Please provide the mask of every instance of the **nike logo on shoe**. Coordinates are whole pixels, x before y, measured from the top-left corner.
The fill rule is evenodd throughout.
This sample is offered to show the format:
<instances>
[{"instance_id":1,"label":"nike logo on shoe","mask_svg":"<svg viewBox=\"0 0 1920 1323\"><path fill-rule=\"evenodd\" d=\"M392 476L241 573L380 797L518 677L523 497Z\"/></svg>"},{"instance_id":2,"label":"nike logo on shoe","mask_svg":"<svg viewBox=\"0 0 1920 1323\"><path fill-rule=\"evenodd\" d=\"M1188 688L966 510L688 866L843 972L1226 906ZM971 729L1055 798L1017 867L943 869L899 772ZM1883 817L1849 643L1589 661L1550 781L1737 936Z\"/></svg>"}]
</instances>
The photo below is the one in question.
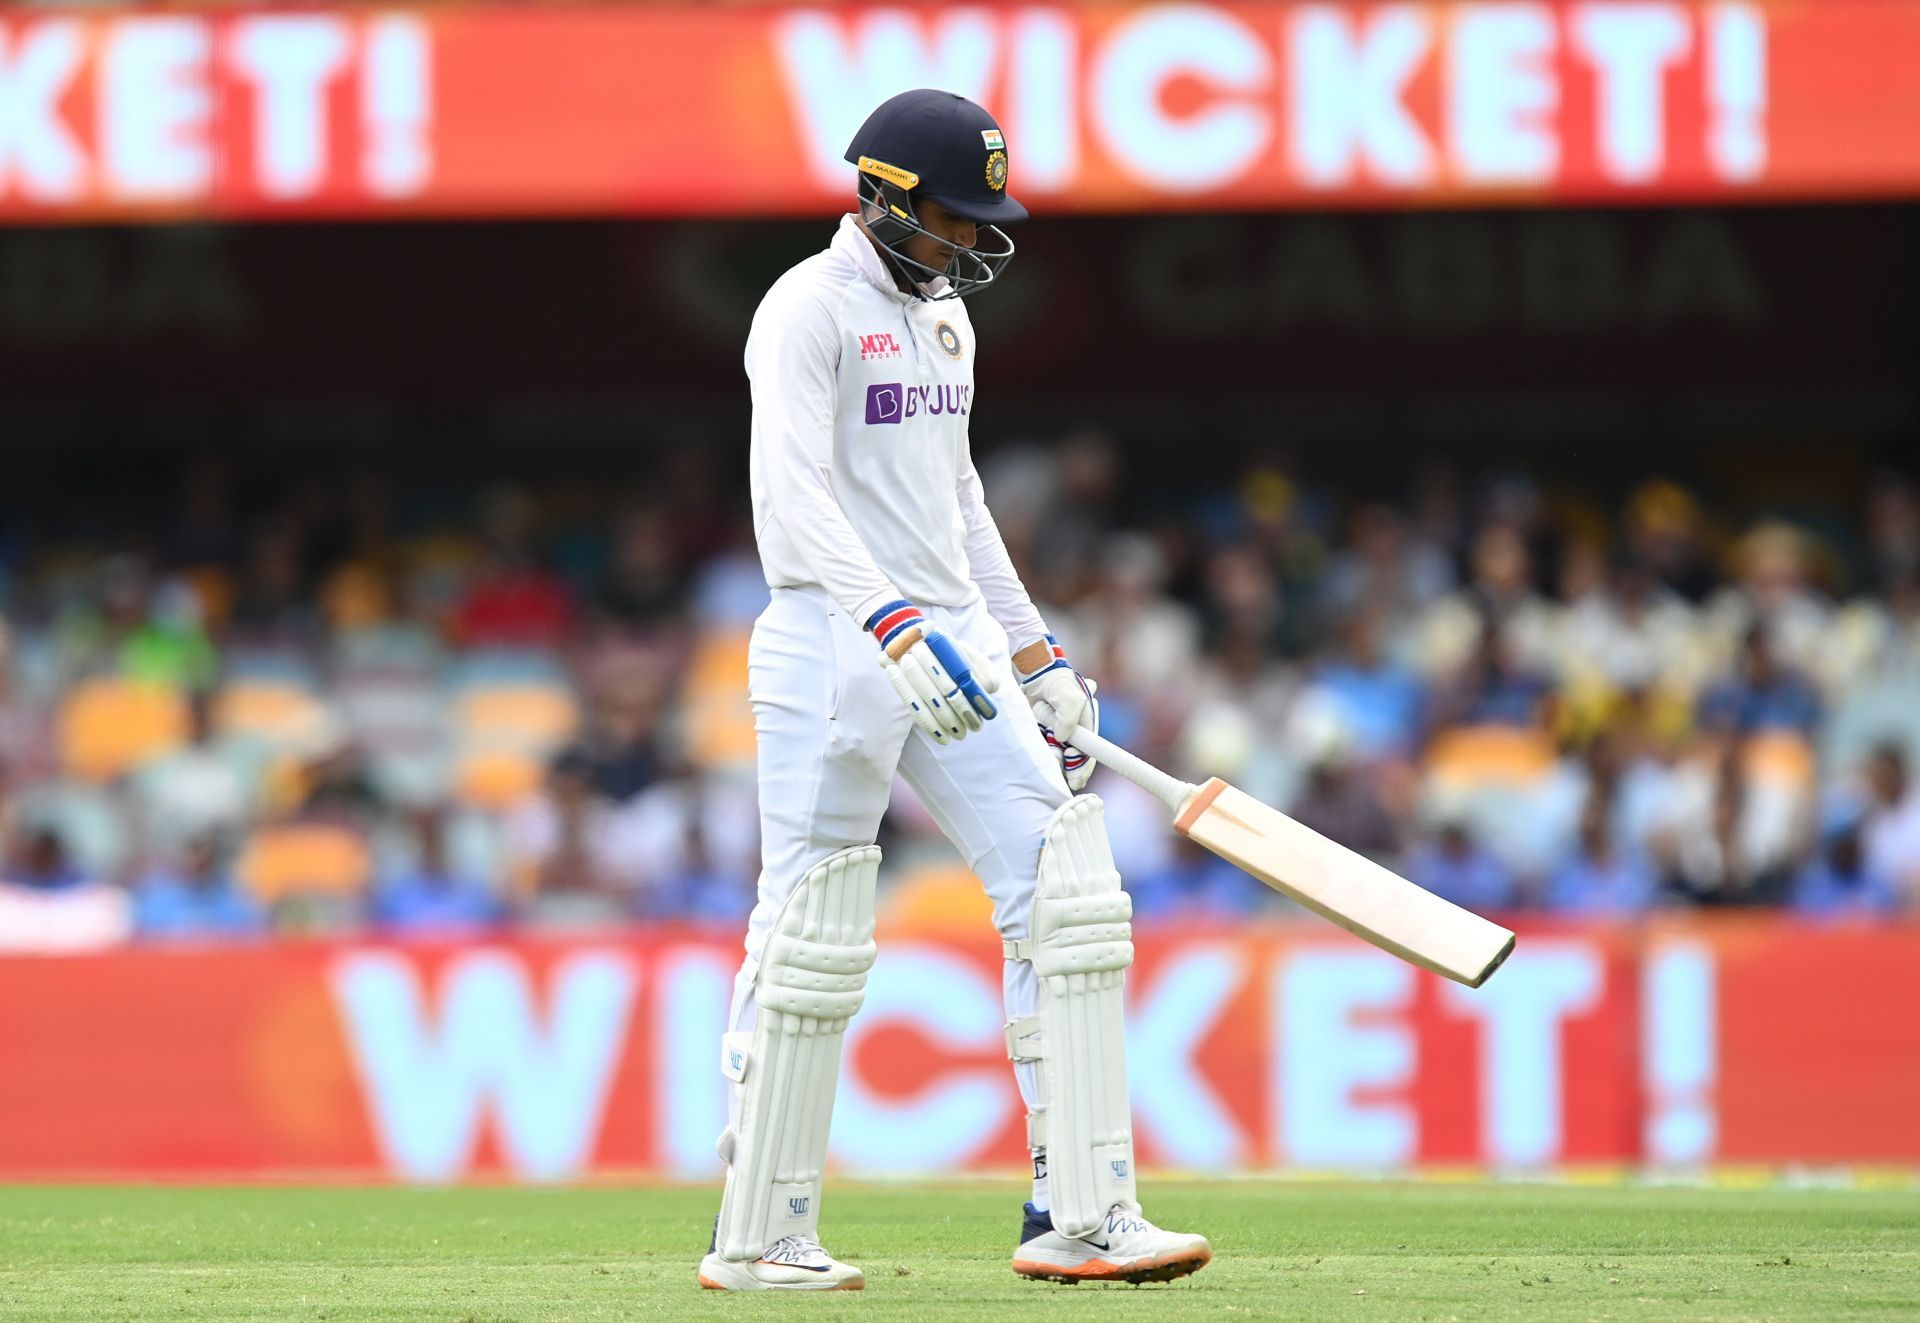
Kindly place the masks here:
<instances>
[{"instance_id":1,"label":"nike logo on shoe","mask_svg":"<svg viewBox=\"0 0 1920 1323\"><path fill-rule=\"evenodd\" d=\"M1096 1240L1091 1235L1078 1238L1085 1243L1093 1247L1102 1251L1106 1251L1110 1250L1110 1242L1106 1240Z\"/></svg>"}]
</instances>

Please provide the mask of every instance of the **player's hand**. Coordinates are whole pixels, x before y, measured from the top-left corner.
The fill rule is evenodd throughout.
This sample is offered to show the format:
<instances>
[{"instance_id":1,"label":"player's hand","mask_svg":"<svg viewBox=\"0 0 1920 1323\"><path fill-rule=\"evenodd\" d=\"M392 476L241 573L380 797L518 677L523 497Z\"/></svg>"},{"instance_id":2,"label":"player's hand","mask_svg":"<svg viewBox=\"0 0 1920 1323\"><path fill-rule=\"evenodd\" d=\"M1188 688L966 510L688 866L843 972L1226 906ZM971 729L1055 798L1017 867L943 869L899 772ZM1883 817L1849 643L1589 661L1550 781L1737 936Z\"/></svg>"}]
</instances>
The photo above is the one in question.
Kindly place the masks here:
<instances>
[{"instance_id":1,"label":"player's hand","mask_svg":"<svg viewBox=\"0 0 1920 1323\"><path fill-rule=\"evenodd\" d=\"M1062 743L1060 733L1082 728L1098 734L1097 685L1074 670L1051 635L1045 637L1045 652L1044 663L1022 675L1021 682L1046 742L1060 758L1062 771L1070 790L1077 793L1085 788L1096 766L1095 760L1079 749Z\"/></svg>"},{"instance_id":2,"label":"player's hand","mask_svg":"<svg viewBox=\"0 0 1920 1323\"><path fill-rule=\"evenodd\" d=\"M997 708L987 695L998 690L999 681L985 657L967 644L931 629L918 609L904 599L880 608L865 625L882 647L880 662L898 696L911 708L916 725L938 744L960 740L997 715Z\"/></svg>"}]
</instances>

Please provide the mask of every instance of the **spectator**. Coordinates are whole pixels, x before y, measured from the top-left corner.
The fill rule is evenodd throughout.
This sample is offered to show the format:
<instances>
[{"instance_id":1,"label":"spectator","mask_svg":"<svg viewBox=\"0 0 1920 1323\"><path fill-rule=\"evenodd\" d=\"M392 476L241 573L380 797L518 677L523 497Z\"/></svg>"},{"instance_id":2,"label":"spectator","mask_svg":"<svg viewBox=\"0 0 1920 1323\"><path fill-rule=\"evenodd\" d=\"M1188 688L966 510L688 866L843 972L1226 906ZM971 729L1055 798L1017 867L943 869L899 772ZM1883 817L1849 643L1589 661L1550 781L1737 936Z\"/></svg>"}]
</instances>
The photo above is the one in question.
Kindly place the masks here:
<instances>
[{"instance_id":1,"label":"spectator","mask_svg":"<svg viewBox=\"0 0 1920 1323\"><path fill-rule=\"evenodd\" d=\"M1523 537L1511 527L1497 526L1485 530L1474 544L1472 581L1467 587L1439 600L1419 617L1402 642L1411 650L1402 660L1432 677L1456 672L1487 649L1485 634L1495 630L1504 651L1516 667L1531 671L1550 662L1554 610L1533 586L1531 557Z\"/></svg>"},{"instance_id":2,"label":"spectator","mask_svg":"<svg viewBox=\"0 0 1920 1323\"><path fill-rule=\"evenodd\" d=\"M1799 671L1778 664L1769 630L1756 624L1746 635L1736 674L1712 688L1701 702L1700 724L1708 729L1746 735L1762 732L1785 732L1808 739L1814 734L1820 715L1820 703L1812 686Z\"/></svg>"},{"instance_id":3,"label":"spectator","mask_svg":"<svg viewBox=\"0 0 1920 1323\"><path fill-rule=\"evenodd\" d=\"M438 809L421 808L409 815L414 847L410 864L382 879L373 899L373 919L379 926L400 934L462 933L485 928L504 918L503 908L481 880L458 874L448 861L443 813Z\"/></svg>"},{"instance_id":4,"label":"spectator","mask_svg":"<svg viewBox=\"0 0 1920 1323\"><path fill-rule=\"evenodd\" d=\"M1238 640L1270 655L1284 650L1284 642L1291 626L1277 583L1267 560L1249 545L1221 549L1208 563L1205 576L1208 634L1216 647L1224 640Z\"/></svg>"},{"instance_id":5,"label":"spectator","mask_svg":"<svg viewBox=\"0 0 1920 1323\"><path fill-rule=\"evenodd\" d=\"M1321 608L1329 622L1364 612L1389 629L1399 629L1454 586L1454 570L1443 550L1410 534L1399 513L1383 502L1369 502L1355 509L1347 546L1333 555L1321 585Z\"/></svg>"},{"instance_id":6,"label":"spectator","mask_svg":"<svg viewBox=\"0 0 1920 1323\"><path fill-rule=\"evenodd\" d=\"M549 773L544 811L522 827L523 838L531 835L531 869L525 884L528 916L542 925L567 925L615 923L627 912L631 889L624 884L617 835L609 830L608 815L597 801L587 769L579 759L562 758Z\"/></svg>"},{"instance_id":7,"label":"spectator","mask_svg":"<svg viewBox=\"0 0 1920 1323\"><path fill-rule=\"evenodd\" d=\"M89 880L78 866L70 860L65 840L51 827L40 825L29 828L22 846L15 857L8 862L4 880L16 886L39 892L58 892L88 886Z\"/></svg>"},{"instance_id":8,"label":"spectator","mask_svg":"<svg viewBox=\"0 0 1920 1323\"><path fill-rule=\"evenodd\" d=\"M1033 520L1031 552L1035 570L1043 583L1070 580L1101 561L1103 546L1116 524L1114 509L1122 476L1121 459L1110 437L1089 428L1068 436L1042 460L1050 478L1050 490L1042 489L1042 506ZM1028 502L1016 498L1016 511ZM1000 509L997 497L992 508Z\"/></svg>"},{"instance_id":9,"label":"spectator","mask_svg":"<svg viewBox=\"0 0 1920 1323\"><path fill-rule=\"evenodd\" d=\"M526 494L509 488L490 492L481 503L480 519L487 549L479 575L468 588L456 611L455 635L466 646L505 646L558 647L564 640L574 618L574 601L562 578L535 558L534 509Z\"/></svg>"},{"instance_id":10,"label":"spectator","mask_svg":"<svg viewBox=\"0 0 1920 1323\"><path fill-rule=\"evenodd\" d=\"M196 616L192 594L170 588L164 594L156 588L145 560L135 554L118 554L102 562L93 573L91 600L66 616L59 625L59 644L68 676L107 675L177 689L203 689L211 685L216 672L216 655Z\"/></svg>"},{"instance_id":11,"label":"spectator","mask_svg":"<svg viewBox=\"0 0 1920 1323\"><path fill-rule=\"evenodd\" d=\"M1913 483L1888 474L1879 479L1869 492L1864 523L1867 535L1867 576L1870 581L1881 582L1920 577L1920 492Z\"/></svg>"},{"instance_id":12,"label":"spectator","mask_svg":"<svg viewBox=\"0 0 1920 1323\"><path fill-rule=\"evenodd\" d=\"M1292 669L1262 646L1260 640L1248 632L1234 631L1225 635L1201 662L1191 691L1195 709L1205 702L1229 706L1261 730L1273 730L1282 726L1295 697L1296 677Z\"/></svg>"},{"instance_id":13,"label":"spectator","mask_svg":"<svg viewBox=\"0 0 1920 1323\"><path fill-rule=\"evenodd\" d=\"M1418 674L1387 655L1381 647L1381 618L1372 611L1361 611L1348 618L1339 630L1339 646L1314 669L1303 701L1325 711L1352 740L1354 756L1364 762L1411 755L1418 743L1426 695Z\"/></svg>"},{"instance_id":14,"label":"spectator","mask_svg":"<svg viewBox=\"0 0 1920 1323\"><path fill-rule=\"evenodd\" d=\"M1617 845L1611 826L1613 801L1603 790L1591 794L1580 819L1578 848L1555 873L1547 886L1546 907L1565 914L1588 916L1619 916L1642 912L1655 902L1658 881L1648 863Z\"/></svg>"},{"instance_id":15,"label":"spectator","mask_svg":"<svg viewBox=\"0 0 1920 1323\"><path fill-rule=\"evenodd\" d=\"M1093 595L1058 626L1062 641L1071 657L1089 659L1084 663L1099 680L1140 694L1166 690L1191 672L1196 660L1198 633L1193 610L1169 599L1164 592L1167 563L1160 549L1142 534L1110 537L1102 550L1100 582Z\"/></svg>"},{"instance_id":16,"label":"spectator","mask_svg":"<svg viewBox=\"0 0 1920 1323\"><path fill-rule=\"evenodd\" d=\"M1821 676L1831 691L1882 680L1896 686L1920 684L1920 571L1889 571L1878 591L1850 603L1836 618L1832 650L1823 656Z\"/></svg>"},{"instance_id":17,"label":"spectator","mask_svg":"<svg viewBox=\"0 0 1920 1323\"><path fill-rule=\"evenodd\" d=\"M710 831L700 804L683 804L679 819L685 829L676 858L660 870L652 885L639 898L635 911L638 917L735 923L746 920L755 899L755 875L748 870L722 868L709 847Z\"/></svg>"},{"instance_id":18,"label":"spectator","mask_svg":"<svg viewBox=\"0 0 1920 1323\"><path fill-rule=\"evenodd\" d=\"M1629 496L1621 514L1628 555L1645 567L1665 587L1692 604L1703 600L1715 583L1703 549L1702 516L1698 502L1684 487L1663 478L1642 482Z\"/></svg>"},{"instance_id":19,"label":"spectator","mask_svg":"<svg viewBox=\"0 0 1920 1323\"><path fill-rule=\"evenodd\" d=\"M673 541L673 529L665 515L654 509L637 509L622 516L615 529L611 563L595 604L603 624L618 631L639 633L682 628L688 596L687 574Z\"/></svg>"},{"instance_id":20,"label":"spectator","mask_svg":"<svg viewBox=\"0 0 1920 1323\"><path fill-rule=\"evenodd\" d=\"M595 796L618 805L628 803L661 777L661 760L657 749L667 696L662 676L650 662L630 656L614 659L597 682L598 693L581 738L561 755L561 762L585 778Z\"/></svg>"},{"instance_id":21,"label":"spectator","mask_svg":"<svg viewBox=\"0 0 1920 1323\"><path fill-rule=\"evenodd\" d=\"M31 696L22 692L16 677L13 632L0 617L0 828L4 828L7 783L11 780L39 779L56 771L55 744L52 716L41 703L31 702Z\"/></svg>"},{"instance_id":22,"label":"spectator","mask_svg":"<svg viewBox=\"0 0 1920 1323\"><path fill-rule=\"evenodd\" d=\"M253 807L250 793L233 763L214 743L211 696L202 691L189 696L187 738L184 744L150 762L136 773L132 785L134 804L141 819L146 847L157 856L171 857L193 839L210 833L231 837L240 834Z\"/></svg>"},{"instance_id":23,"label":"spectator","mask_svg":"<svg viewBox=\"0 0 1920 1323\"><path fill-rule=\"evenodd\" d=\"M1244 872L1183 837L1175 841L1172 854L1164 866L1126 881L1136 916L1213 918L1228 919L1252 916L1270 907L1272 893Z\"/></svg>"},{"instance_id":24,"label":"spectator","mask_svg":"<svg viewBox=\"0 0 1920 1323\"><path fill-rule=\"evenodd\" d=\"M1785 889L1794 859L1764 802L1756 810L1732 743L1709 738L1701 755L1692 760L1674 786L1669 814L1653 834L1655 857L1665 887L1683 899L1706 905L1749 905L1777 900Z\"/></svg>"},{"instance_id":25,"label":"spectator","mask_svg":"<svg viewBox=\"0 0 1920 1323\"><path fill-rule=\"evenodd\" d=\"M266 931L265 915L258 903L237 888L224 858L227 852L222 839L216 832L207 831L191 836L178 848L173 865L156 869L138 880L134 889L134 923L139 936L154 939L184 939L251 936Z\"/></svg>"},{"instance_id":26,"label":"spectator","mask_svg":"<svg viewBox=\"0 0 1920 1323\"><path fill-rule=\"evenodd\" d=\"M1293 805L1292 816L1311 829L1377 861L1390 862L1400 846L1395 821L1369 777L1355 767L1347 754L1336 746L1327 750L1311 770L1305 790Z\"/></svg>"},{"instance_id":27,"label":"spectator","mask_svg":"<svg viewBox=\"0 0 1920 1323\"><path fill-rule=\"evenodd\" d=\"M1408 856L1406 876L1418 885L1460 905L1478 912L1500 911L1517 905L1518 895L1514 878L1502 860L1474 840L1465 823L1457 819L1442 823L1432 837L1417 844Z\"/></svg>"},{"instance_id":28,"label":"spectator","mask_svg":"<svg viewBox=\"0 0 1920 1323\"><path fill-rule=\"evenodd\" d=\"M257 529L252 538L228 623L228 645L306 655L317 649L323 638L324 621L309 584L299 527L283 513Z\"/></svg>"},{"instance_id":29,"label":"spectator","mask_svg":"<svg viewBox=\"0 0 1920 1323\"><path fill-rule=\"evenodd\" d=\"M1866 870L1888 881L1906 904L1920 903L1920 789L1912 781L1907 755L1900 745L1889 742L1876 747L1868 760L1864 774L1870 800L1860 829Z\"/></svg>"},{"instance_id":30,"label":"spectator","mask_svg":"<svg viewBox=\"0 0 1920 1323\"><path fill-rule=\"evenodd\" d=\"M1891 913L1898 908L1901 900L1887 877L1869 866L1861 835L1861 817L1851 814L1828 833L1819 855L1804 867L1795 881L1791 897L1792 908L1800 914L1821 917L1857 917Z\"/></svg>"},{"instance_id":31,"label":"spectator","mask_svg":"<svg viewBox=\"0 0 1920 1323\"><path fill-rule=\"evenodd\" d=\"M67 858L65 841L55 830L41 828L30 830L18 853L0 872L0 953L21 952L53 953L96 950L114 946L128 938L132 927L128 896L120 888L90 879Z\"/></svg>"},{"instance_id":32,"label":"spectator","mask_svg":"<svg viewBox=\"0 0 1920 1323\"><path fill-rule=\"evenodd\" d=\"M1546 675L1525 662L1512 636L1490 617L1483 625L1477 648L1435 693L1432 724L1436 729L1454 726L1505 726L1539 729L1546 728L1552 689Z\"/></svg>"},{"instance_id":33,"label":"spectator","mask_svg":"<svg viewBox=\"0 0 1920 1323\"><path fill-rule=\"evenodd\" d=\"M1732 655L1735 643L1746 640L1755 626L1764 627L1772 650L1784 666L1806 672L1815 668L1829 641L1832 607L1813 582L1814 547L1805 534L1795 527L1778 521L1760 524L1745 536L1735 551L1736 582L1715 592L1707 607L1707 619L1720 640L1721 656Z\"/></svg>"},{"instance_id":34,"label":"spectator","mask_svg":"<svg viewBox=\"0 0 1920 1323\"><path fill-rule=\"evenodd\" d=\"M1659 582L1648 566L1629 556L1615 560L1603 588L1570 603L1562 628L1560 650L1562 668L1572 673L1590 672L1618 690L1641 690L1686 679L1696 665L1698 625L1693 609L1676 593Z\"/></svg>"}]
</instances>

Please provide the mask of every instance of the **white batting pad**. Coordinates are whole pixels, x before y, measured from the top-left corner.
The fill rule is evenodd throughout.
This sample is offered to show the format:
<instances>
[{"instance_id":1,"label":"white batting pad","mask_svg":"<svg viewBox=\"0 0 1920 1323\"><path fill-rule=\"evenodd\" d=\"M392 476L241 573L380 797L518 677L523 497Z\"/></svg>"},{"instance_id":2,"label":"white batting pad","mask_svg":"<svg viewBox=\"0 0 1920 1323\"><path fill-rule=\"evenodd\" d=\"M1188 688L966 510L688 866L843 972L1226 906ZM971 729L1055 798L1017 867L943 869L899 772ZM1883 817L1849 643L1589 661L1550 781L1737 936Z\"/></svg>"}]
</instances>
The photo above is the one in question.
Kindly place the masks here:
<instances>
[{"instance_id":1,"label":"white batting pad","mask_svg":"<svg viewBox=\"0 0 1920 1323\"><path fill-rule=\"evenodd\" d=\"M722 1135L719 1152L729 1165L714 1247L723 1259L752 1260L778 1239L795 1233L816 1237L821 1186L843 1036L848 1021L862 1004L867 975L874 959L874 896L881 851L872 845L843 850L816 864L799 882L775 922L755 977L756 1024L751 1033L726 1034L722 1051L722 1071L741 1088L738 1126Z\"/></svg>"},{"instance_id":2,"label":"white batting pad","mask_svg":"<svg viewBox=\"0 0 1920 1323\"><path fill-rule=\"evenodd\" d=\"M1123 994L1125 971L1133 959L1130 924L1131 902L1122 888L1106 835L1102 800L1084 794L1069 801L1054 816L1041 853L1030 940L1008 944L1010 958L1031 959L1039 982L1038 1013L1008 1026L1009 1053L1016 1060L1040 1061L1041 1104L1029 1120L1030 1144L1046 1148L1053 1224L1061 1233L1076 1237L1098 1229L1114 1203L1136 1204L1132 1141L1125 1069Z\"/></svg>"}]
</instances>

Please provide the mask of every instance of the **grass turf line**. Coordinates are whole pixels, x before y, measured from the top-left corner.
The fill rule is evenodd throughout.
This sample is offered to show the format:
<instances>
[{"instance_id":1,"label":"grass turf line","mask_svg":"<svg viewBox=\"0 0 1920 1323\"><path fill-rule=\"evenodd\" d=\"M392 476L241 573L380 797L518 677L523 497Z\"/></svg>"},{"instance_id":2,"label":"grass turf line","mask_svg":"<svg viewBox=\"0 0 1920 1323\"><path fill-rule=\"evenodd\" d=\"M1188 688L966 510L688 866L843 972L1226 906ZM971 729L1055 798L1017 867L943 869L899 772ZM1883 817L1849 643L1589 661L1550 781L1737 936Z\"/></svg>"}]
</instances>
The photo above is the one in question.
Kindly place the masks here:
<instances>
[{"instance_id":1,"label":"grass turf line","mask_svg":"<svg viewBox=\"0 0 1920 1323\"><path fill-rule=\"evenodd\" d=\"M868 1273L866 1292L805 1297L703 1293L693 1283L717 1197L707 1189L453 1189L0 1187L0 1320L436 1320L442 1323L535 1323L542 1320L802 1318L882 1320L1278 1319L1323 1320L1900 1320L1920 1318L1920 1193L1724 1191L1491 1186L1148 1183L1148 1212L1169 1226L1208 1234L1217 1258L1197 1276L1162 1287L1051 1286L1019 1281L1008 1269L1022 1188L1006 1186L830 1187L825 1206L828 1245Z\"/></svg>"}]
</instances>

